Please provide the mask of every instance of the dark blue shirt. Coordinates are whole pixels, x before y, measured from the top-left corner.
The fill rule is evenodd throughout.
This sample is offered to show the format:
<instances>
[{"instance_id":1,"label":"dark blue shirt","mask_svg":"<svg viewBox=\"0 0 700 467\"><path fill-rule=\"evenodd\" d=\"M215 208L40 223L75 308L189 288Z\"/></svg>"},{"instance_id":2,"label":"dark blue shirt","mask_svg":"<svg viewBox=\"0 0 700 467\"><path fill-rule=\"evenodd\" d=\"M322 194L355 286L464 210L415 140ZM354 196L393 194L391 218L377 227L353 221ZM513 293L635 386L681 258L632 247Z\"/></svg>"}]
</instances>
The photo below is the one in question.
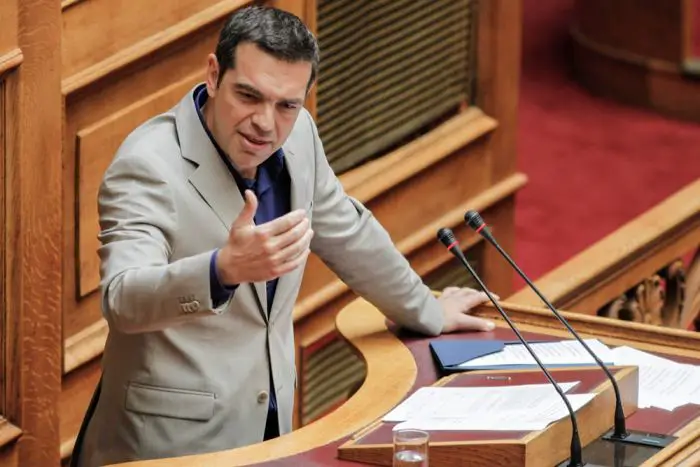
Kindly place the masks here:
<instances>
[{"instance_id":1,"label":"dark blue shirt","mask_svg":"<svg viewBox=\"0 0 700 467\"><path fill-rule=\"evenodd\" d=\"M246 189L253 190L258 200L258 206L255 217L255 223L259 225L280 217L290 212L291 206L290 198L291 180L285 164L283 150L279 149L262 164L258 168L255 179L247 179L241 176L232 164L227 155L217 143L206 124L202 109L208 97L206 85L202 84L194 90L194 100L197 113L205 131L233 177L242 195ZM217 307L224 303L236 289L239 284L222 284L218 277L216 265L217 251L212 254L210 265L210 289L213 305ZM278 280L274 279L266 282L267 302L267 313L270 313ZM268 416L276 418L276 396L270 372L270 396L269 405L272 411Z\"/></svg>"},{"instance_id":2,"label":"dark blue shirt","mask_svg":"<svg viewBox=\"0 0 700 467\"><path fill-rule=\"evenodd\" d=\"M255 223L259 225L280 217L290 212L290 193L291 183L289 174L285 165L283 149L279 149L258 168L255 179L247 179L242 177L232 164L229 158L216 142L206 124L201 110L208 97L206 87L203 83L195 89L194 96L197 112L204 128L217 151L231 173L242 195L246 189L253 190L258 200L258 206L255 217ZM216 271L216 252L211 256L210 271L211 297L215 307L224 303L235 290L237 284L221 284ZM267 298L267 312L270 312L278 280L276 279L267 282L266 286Z\"/></svg>"}]
</instances>

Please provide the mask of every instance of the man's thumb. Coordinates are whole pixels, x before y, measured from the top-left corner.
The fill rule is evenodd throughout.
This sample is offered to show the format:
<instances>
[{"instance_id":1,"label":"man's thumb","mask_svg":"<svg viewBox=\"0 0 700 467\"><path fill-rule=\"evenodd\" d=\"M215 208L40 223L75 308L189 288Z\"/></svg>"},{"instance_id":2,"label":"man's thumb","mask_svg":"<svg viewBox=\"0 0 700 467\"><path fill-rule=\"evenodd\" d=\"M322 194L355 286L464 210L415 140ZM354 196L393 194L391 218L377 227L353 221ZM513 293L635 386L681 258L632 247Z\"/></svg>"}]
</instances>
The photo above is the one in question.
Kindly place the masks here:
<instances>
[{"instance_id":1,"label":"man's thumb","mask_svg":"<svg viewBox=\"0 0 700 467\"><path fill-rule=\"evenodd\" d=\"M245 204L234 223L237 226L243 226L250 225L254 223L254 217L256 213L258 205L258 201L255 195L252 190L245 190L244 194L244 198Z\"/></svg>"}]
</instances>

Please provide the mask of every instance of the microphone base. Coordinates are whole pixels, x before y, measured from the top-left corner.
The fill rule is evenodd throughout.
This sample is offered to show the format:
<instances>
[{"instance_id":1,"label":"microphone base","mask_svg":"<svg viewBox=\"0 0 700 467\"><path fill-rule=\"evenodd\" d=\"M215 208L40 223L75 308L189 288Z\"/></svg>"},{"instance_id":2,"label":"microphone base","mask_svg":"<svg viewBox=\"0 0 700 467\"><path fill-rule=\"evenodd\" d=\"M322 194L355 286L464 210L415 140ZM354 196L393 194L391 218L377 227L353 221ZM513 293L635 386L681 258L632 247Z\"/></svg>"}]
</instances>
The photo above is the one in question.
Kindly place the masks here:
<instances>
[{"instance_id":1,"label":"microphone base","mask_svg":"<svg viewBox=\"0 0 700 467\"><path fill-rule=\"evenodd\" d=\"M670 444L678 438L670 435L666 435L641 431L632 431L628 430L628 436L624 438L618 438L614 436L614 431L611 430L602 437L603 440L615 443L621 443L662 449Z\"/></svg>"},{"instance_id":2,"label":"microphone base","mask_svg":"<svg viewBox=\"0 0 700 467\"><path fill-rule=\"evenodd\" d=\"M629 431L629 436L624 439L618 439L614 437L614 429L584 447L582 454L585 467L625 467L640 466L676 439L676 437L646 432ZM570 459L561 463L556 467L570 467Z\"/></svg>"}]
</instances>

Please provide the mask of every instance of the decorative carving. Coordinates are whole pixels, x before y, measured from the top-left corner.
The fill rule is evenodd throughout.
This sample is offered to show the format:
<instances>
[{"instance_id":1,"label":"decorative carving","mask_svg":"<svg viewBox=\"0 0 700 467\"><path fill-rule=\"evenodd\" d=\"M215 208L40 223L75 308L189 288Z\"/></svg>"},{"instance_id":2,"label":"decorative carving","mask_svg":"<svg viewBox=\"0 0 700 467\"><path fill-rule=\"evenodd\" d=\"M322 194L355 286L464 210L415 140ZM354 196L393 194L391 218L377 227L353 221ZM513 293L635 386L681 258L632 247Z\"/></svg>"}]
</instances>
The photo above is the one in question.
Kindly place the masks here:
<instances>
[{"instance_id":1,"label":"decorative carving","mask_svg":"<svg viewBox=\"0 0 700 467\"><path fill-rule=\"evenodd\" d=\"M700 249L698 249L695 254L687 270L684 290L685 294L680 315L680 326L684 328L693 328L697 331L700 331Z\"/></svg>"},{"instance_id":2,"label":"decorative carving","mask_svg":"<svg viewBox=\"0 0 700 467\"><path fill-rule=\"evenodd\" d=\"M682 259L678 259L624 293L599 310L597 314L605 317L654 325L677 328L700 330L700 250L698 250L687 267Z\"/></svg>"}]
</instances>

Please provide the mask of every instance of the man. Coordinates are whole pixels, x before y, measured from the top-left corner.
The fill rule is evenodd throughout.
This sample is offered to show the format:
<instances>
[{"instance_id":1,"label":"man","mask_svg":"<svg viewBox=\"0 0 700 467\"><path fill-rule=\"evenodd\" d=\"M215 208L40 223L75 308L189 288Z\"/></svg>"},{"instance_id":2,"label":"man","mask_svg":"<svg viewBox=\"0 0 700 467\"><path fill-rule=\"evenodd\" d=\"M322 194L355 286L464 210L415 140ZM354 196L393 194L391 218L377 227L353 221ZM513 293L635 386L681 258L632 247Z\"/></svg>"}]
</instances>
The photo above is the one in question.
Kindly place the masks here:
<instances>
[{"instance_id":1,"label":"man","mask_svg":"<svg viewBox=\"0 0 700 467\"><path fill-rule=\"evenodd\" d=\"M494 324L464 314L486 298L475 290L450 288L437 300L392 244L389 236L362 204L346 195L327 162L314 122L302 106L318 72L318 45L300 19L279 10L253 7L235 12L222 31L216 51L208 57L206 82L192 89L175 108L139 126L123 143L104 177L99 196L103 312L110 329L103 359L103 376L76 449L80 465L89 467L132 460L176 456L228 449L269 439L291 431L293 398L296 382L292 313L307 256L314 250L349 286L379 307L391 320L430 335L457 330L490 330Z\"/></svg>"}]
</instances>

